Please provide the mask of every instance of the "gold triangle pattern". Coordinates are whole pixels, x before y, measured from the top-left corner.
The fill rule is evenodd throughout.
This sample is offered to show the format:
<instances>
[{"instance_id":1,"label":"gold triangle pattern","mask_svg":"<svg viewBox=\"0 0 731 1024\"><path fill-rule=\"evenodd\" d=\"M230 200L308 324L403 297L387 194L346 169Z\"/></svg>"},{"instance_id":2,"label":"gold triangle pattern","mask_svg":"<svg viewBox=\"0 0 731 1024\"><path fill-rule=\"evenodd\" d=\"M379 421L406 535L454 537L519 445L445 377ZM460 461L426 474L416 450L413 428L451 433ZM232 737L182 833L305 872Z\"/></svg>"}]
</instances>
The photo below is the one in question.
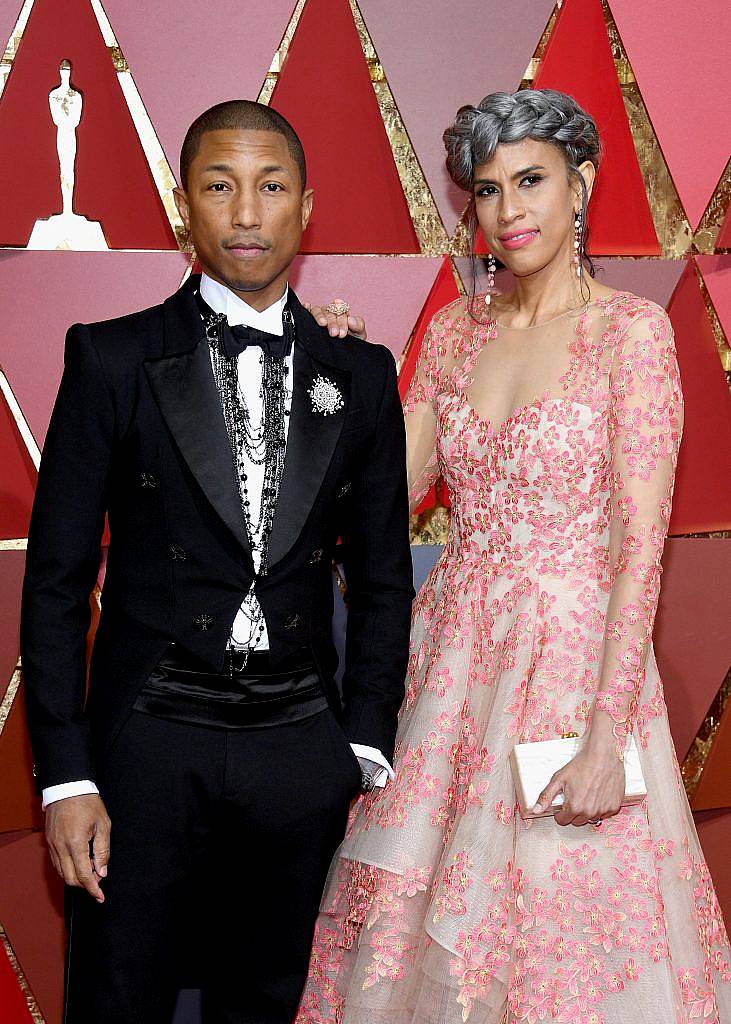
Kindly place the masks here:
<instances>
[{"instance_id":1,"label":"gold triangle pattern","mask_svg":"<svg viewBox=\"0 0 731 1024\"><path fill-rule=\"evenodd\" d=\"M21 662L19 658L1 702L0 703L0 736L2 736L5 726L19 688L22 673Z\"/></svg>"},{"instance_id":2,"label":"gold triangle pattern","mask_svg":"<svg viewBox=\"0 0 731 1024\"><path fill-rule=\"evenodd\" d=\"M731 198L731 158L726 166L693 237L693 249L699 253L708 254L731 251L728 247L720 249L716 248L716 241L719 235Z\"/></svg>"},{"instance_id":3,"label":"gold triangle pattern","mask_svg":"<svg viewBox=\"0 0 731 1024\"><path fill-rule=\"evenodd\" d=\"M731 389L731 339L727 338L722 324L717 314L705 281L695 260L693 262L697 280L704 300L722 365L727 377L729 386Z\"/></svg>"}]
</instances>

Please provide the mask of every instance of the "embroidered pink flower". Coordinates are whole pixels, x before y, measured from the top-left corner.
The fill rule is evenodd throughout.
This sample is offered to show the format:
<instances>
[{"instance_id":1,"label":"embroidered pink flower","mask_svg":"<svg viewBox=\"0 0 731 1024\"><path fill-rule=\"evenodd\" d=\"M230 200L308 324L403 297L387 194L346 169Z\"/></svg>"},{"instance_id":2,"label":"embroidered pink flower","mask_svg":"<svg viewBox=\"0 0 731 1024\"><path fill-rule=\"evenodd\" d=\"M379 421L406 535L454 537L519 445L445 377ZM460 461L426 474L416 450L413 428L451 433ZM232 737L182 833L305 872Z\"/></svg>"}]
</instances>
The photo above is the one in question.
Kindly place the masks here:
<instances>
[{"instance_id":1,"label":"embroidered pink flower","mask_svg":"<svg viewBox=\"0 0 731 1024\"><path fill-rule=\"evenodd\" d=\"M406 966L414 960L416 952L416 946L393 928L376 933L369 946L374 950L365 974L364 989L370 988L382 979L396 981L405 977Z\"/></svg>"},{"instance_id":2,"label":"embroidered pink flower","mask_svg":"<svg viewBox=\"0 0 731 1024\"><path fill-rule=\"evenodd\" d=\"M422 867L415 867L407 868L396 884L396 895L401 896L413 897L419 892L425 892L431 879L432 869L429 865Z\"/></svg>"},{"instance_id":3,"label":"embroidered pink flower","mask_svg":"<svg viewBox=\"0 0 731 1024\"><path fill-rule=\"evenodd\" d=\"M436 909L433 918L435 923L439 921L448 913L454 916L461 916L468 912L464 896L474 881L469 877L468 872L472 865L468 855L466 851L462 851L456 855L452 864L443 871L435 904Z\"/></svg>"}]
</instances>

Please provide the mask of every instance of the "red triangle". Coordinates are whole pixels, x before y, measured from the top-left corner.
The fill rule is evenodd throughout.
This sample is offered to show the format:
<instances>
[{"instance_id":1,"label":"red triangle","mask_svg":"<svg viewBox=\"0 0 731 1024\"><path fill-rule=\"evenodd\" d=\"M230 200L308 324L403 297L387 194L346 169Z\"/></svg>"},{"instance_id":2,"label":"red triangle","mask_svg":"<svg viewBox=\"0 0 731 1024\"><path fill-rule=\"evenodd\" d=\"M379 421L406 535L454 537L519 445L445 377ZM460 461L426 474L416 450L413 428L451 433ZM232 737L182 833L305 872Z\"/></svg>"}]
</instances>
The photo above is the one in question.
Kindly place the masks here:
<instances>
[{"instance_id":1,"label":"red triangle","mask_svg":"<svg viewBox=\"0 0 731 1024\"><path fill-rule=\"evenodd\" d=\"M475 254L484 256L490 254L482 230L478 227L475 235L474 250Z\"/></svg>"},{"instance_id":2,"label":"red triangle","mask_svg":"<svg viewBox=\"0 0 731 1024\"><path fill-rule=\"evenodd\" d=\"M692 262L689 261L669 304L668 311L674 329L685 404L685 422L678 464L670 530L672 534L723 530L731 528L731 402L708 314Z\"/></svg>"},{"instance_id":3,"label":"red triangle","mask_svg":"<svg viewBox=\"0 0 731 1024\"><path fill-rule=\"evenodd\" d=\"M411 341L399 371L399 393L403 402L411 383L419 357L424 336L430 321L436 313L459 297L459 293L450 256L445 256L414 329ZM448 493L445 485L440 481L428 493L417 510L417 513L433 507L436 503L449 507Z\"/></svg>"},{"instance_id":4,"label":"red triangle","mask_svg":"<svg viewBox=\"0 0 731 1024\"><path fill-rule=\"evenodd\" d=\"M590 208L589 225L589 249L592 254L615 255L659 255L660 251L617 77L600 0L564 0L532 87L555 89L569 94L595 118L604 148L603 156Z\"/></svg>"},{"instance_id":5,"label":"red triangle","mask_svg":"<svg viewBox=\"0 0 731 1024\"><path fill-rule=\"evenodd\" d=\"M731 807L731 772L728 771L731 758L731 706L727 706L723 713L702 773L701 778L691 804L693 810L709 810Z\"/></svg>"},{"instance_id":6,"label":"red triangle","mask_svg":"<svg viewBox=\"0 0 731 1024\"><path fill-rule=\"evenodd\" d=\"M348 0L307 0L270 104L290 120L301 138L308 161L308 184L315 189L314 211L300 250L304 253L419 253L420 249L382 119ZM323 44L328 56L323 60Z\"/></svg>"},{"instance_id":7,"label":"red triangle","mask_svg":"<svg viewBox=\"0 0 731 1024\"><path fill-rule=\"evenodd\" d=\"M36 796L32 772L33 758L28 735L21 683L17 692L0 737L0 833L22 829L43 827L43 817L40 804Z\"/></svg>"},{"instance_id":8,"label":"red triangle","mask_svg":"<svg viewBox=\"0 0 731 1024\"><path fill-rule=\"evenodd\" d=\"M71 85L83 95L83 114L77 131L76 180L74 198L74 211L101 224L109 248L177 249L174 235L156 188L106 46L89 0L35 0L22 40L0 102L0 138L11 157L0 162L0 245L26 246L36 219L44 219L62 210L55 128L50 116L48 95L59 83L59 63L66 58L72 63Z\"/></svg>"},{"instance_id":9,"label":"red triangle","mask_svg":"<svg viewBox=\"0 0 731 1024\"><path fill-rule=\"evenodd\" d=\"M31 509L36 485L37 473L4 395L0 391L0 539L22 538L27 537Z\"/></svg>"},{"instance_id":10,"label":"red triangle","mask_svg":"<svg viewBox=\"0 0 731 1024\"><path fill-rule=\"evenodd\" d=\"M4 880L0 890L0 919L43 1018L49 1024L60 1024L63 1014L63 957L65 942L63 915L63 884L53 868L42 833L15 833L19 837L0 846L0 876ZM7 1018L0 1012L0 1018L4 1024Z\"/></svg>"},{"instance_id":11,"label":"red triangle","mask_svg":"<svg viewBox=\"0 0 731 1024\"><path fill-rule=\"evenodd\" d=\"M2 701L18 661L20 609L22 587L25 565L25 551L0 551L0 579L2 583L0 590L0 701Z\"/></svg>"},{"instance_id":12,"label":"red triangle","mask_svg":"<svg viewBox=\"0 0 731 1024\"><path fill-rule=\"evenodd\" d=\"M0 733L0 833L25 828L42 827L42 818L32 777L32 757L25 718L21 683L16 692L7 717ZM0 551L0 578L3 582L0 598L0 700L4 699L14 675L18 660L19 638L20 600L26 553L22 551Z\"/></svg>"},{"instance_id":13,"label":"red triangle","mask_svg":"<svg viewBox=\"0 0 731 1024\"><path fill-rule=\"evenodd\" d=\"M0 946L0 1006L2 1006L4 1024L33 1024L33 1019L26 1000L4 947Z\"/></svg>"}]
</instances>

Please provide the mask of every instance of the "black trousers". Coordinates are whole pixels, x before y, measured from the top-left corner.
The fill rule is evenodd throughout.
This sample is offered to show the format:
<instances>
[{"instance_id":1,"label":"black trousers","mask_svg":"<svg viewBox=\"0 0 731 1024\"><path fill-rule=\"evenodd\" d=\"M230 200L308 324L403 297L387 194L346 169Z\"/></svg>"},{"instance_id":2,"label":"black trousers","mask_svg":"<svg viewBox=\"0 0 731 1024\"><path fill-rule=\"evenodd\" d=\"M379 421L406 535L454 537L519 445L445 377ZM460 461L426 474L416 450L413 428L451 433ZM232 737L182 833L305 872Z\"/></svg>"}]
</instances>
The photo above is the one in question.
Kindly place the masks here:
<instances>
[{"instance_id":1,"label":"black trousers","mask_svg":"<svg viewBox=\"0 0 731 1024\"><path fill-rule=\"evenodd\" d=\"M65 1024L164 1024L171 1021L184 963L194 960L202 991L204 1020L209 1024L292 1024L307 971L314 924L329 864L344 833L350 802L359 789L361 774L357 760L330 709L303 720L261 729L238 731L164 720L134 710L113 746L99 783L112 823L109 874L102 884L106 902L100 906L83 890L69 890L69 935Z\"/></svg>"}]
</instances>

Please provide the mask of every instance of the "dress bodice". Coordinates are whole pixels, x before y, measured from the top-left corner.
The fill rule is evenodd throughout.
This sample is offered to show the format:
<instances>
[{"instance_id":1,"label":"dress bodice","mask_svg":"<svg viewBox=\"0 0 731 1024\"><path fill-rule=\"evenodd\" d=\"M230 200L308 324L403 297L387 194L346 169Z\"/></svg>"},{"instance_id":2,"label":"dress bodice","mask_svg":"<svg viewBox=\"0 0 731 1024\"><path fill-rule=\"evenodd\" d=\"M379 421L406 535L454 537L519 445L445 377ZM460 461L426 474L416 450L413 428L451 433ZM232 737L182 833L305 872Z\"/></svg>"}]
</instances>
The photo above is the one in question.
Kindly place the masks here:
<instances>
[{"instance_id":1,"label":"dress bodice","mask_svg":"<svg viewBox=\"0 0 731 1024\"><path fill-rule=\"evenodd\" d=\"M438 465L452 497L450 548L466 560L492 565L532 568L539 572L561 574L578 569L580 562L607 568L609 497L607 446L607 419L604 411L567 398L544 396L516 410L495 432L470 404L461 390L439 401L437 448Z\"/></svg>"}]
</instances>

